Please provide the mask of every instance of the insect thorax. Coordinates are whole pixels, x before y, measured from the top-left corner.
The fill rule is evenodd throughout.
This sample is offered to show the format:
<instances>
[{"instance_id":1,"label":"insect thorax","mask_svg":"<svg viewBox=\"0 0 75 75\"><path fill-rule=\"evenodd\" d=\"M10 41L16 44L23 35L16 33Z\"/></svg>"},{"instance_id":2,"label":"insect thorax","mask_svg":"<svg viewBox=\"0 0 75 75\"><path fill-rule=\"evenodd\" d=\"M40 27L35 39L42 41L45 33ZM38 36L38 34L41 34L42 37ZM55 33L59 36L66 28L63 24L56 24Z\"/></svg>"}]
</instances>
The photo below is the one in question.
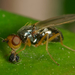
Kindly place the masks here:
<instances>
[{"instance_id":1,"label":"insect thorax","mask_svg":"<svg viewBox=\"0 0 75 75\"><path fill-rule=\"evenodd\" d=\"M18 34L22 41L23 42L25 42L27 38L27 36L30 40L32 44L34 44L38 43L41 39L46 33L49 34L49 38L53 36L54 34L59 33L59 31L55 29L49 27L41 30L36 33L33 32L35 32L35 28L34 31L32 26L28 27L27 29L27 27L20 31ZM51 41L58 42L60 41L60 37L57 37L53 40ZM63 34L61 33L60 31L61 35ZM62 37L63 39L63 36ZM46 41L46 38L45 39Z\"/></svg>"}]
</instances>

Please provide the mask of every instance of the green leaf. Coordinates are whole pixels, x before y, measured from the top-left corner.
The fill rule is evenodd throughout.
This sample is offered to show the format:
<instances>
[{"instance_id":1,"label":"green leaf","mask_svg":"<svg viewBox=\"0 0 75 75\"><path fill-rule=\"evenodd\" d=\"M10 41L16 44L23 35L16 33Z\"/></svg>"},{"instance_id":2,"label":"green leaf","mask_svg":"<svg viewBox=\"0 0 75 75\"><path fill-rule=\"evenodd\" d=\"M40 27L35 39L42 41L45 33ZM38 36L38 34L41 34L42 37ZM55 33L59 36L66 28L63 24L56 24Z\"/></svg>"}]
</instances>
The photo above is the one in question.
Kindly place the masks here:
<instances>
[{"instance_id":1,"label":"green leaf","mask_svg":"<svg viewBox=\"0 0 75 75\"><path fill-rule=\"evenodd\" d=\"M18 54L20 58L19 62L14 64L9 62L9 60L8 62L9 56L4 56L10 53L11 51L12 50L8 47L7 43L1 42L2 41L0 38L0 74L3 75L9 75L7 74L12 75L74 75L75 73L75 59L74 61L75 56L75 52L72 51L67 49L64 47L59 43L49 43L48 49L50 53L55 60L56 61L60 64L60 66L56 65L49 56L45 49L46 45L41 45L37 47L32 47L34 46L28 47L27 45L26 49ZM38 21L25 17L14 14L1 10L0 11L0 37L5 38L9 35L13 33L17 34L16 33L18 29L19 29L27 23L27 22L32 23L32 24L37 22ZM69 47L75 49L75 34L66 30L62 29L59 28L59 29L62 33L64 35L64 39L63 43ZM21 50L24 46L23 44L19 50Z\"/></svg>"}]
</instances>

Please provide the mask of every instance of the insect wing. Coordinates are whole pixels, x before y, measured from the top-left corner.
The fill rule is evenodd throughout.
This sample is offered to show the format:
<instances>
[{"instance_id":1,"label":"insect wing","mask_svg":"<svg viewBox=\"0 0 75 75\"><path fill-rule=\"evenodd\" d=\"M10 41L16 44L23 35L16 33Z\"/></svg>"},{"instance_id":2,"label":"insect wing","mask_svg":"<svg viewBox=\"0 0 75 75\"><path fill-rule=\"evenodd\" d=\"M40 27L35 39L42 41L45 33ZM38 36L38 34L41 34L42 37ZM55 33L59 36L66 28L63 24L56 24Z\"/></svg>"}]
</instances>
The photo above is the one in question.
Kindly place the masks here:
<instances>
[{"instance_id":1,"label":"insect wing","mask_svg":"<svg viewBox=\"0 0 75 75\"><path fill-rule=\"evenodd\" d=\"M43 29L47 27L55 26L68 23L73 22L75 21L75 14L70 14L68 15L64 15L57 17L52 18L42 21L35 23L35 25L38 30Z\"/></svg>"},{"instance_id":2,"label":"insect wing","mask_svg":"<svg viewBox=\"0 0 75 75\"><path fill-rule=\"evenodd\" d=\"M19 33L26 30L31 28L31 25L26 26L25 24L24 26L20 28L17 32L18 33Z\"/></svg>"}]
</instances>

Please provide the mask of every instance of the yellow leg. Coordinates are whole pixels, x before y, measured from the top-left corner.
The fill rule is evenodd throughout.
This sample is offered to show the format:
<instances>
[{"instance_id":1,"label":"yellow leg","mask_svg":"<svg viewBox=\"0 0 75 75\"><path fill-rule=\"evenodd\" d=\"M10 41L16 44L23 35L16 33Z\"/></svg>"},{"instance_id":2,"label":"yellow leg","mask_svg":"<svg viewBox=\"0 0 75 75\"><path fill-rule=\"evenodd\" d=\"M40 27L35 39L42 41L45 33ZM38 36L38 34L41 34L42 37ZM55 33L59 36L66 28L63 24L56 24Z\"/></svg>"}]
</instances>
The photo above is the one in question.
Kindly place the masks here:
<instances>
[{"instance_id":1,"label":"yellow leg","mask_svg":"<svg viewBox=\"0 0 75 75\"><path fill-rule=\"evenodd\" d=\"M75 51L74 49L72 49L69 47L63 44L62 39L60 34L60 38L61 44L62 45L68 49L72 51Z\"/></svg>"},{"instance_id":2,"label":"yellow leg","mask_svg":"<svg viewBox=\"0 0 75 75\"><path fill-rule=\"evenodd\" d=\"M47 37L46 46L46 50L53 61L58 65L59 65L53 58L49 52L48 49L48 43L49 35L47 33Z\"/></svg>"},{"instance_id":3,"label":"yellow leg","mask_svg":"<svg viewBox=\"0 0 75 75\"><path fill-rule=\"evenodd\" d=\"M51 41L58 36L60 36L60 41L61 45L72 51L75 51L75 50L70 48L63 44L63 41L60 33L58 33L48 39L49 43ZM46 44L46 40L45 42L42 44Z\"/></svg>"},{"instance_id":4,"label":"yellow leg","mask_svg":"<svg viewBox=\"0 0 75 75\"><path fill-rule=\"evenodd\" d=\"M24 47L24 48L16 53L17 54L22 51L26 48L26 43Z\"/></svg>"},{"instance_id":5,"label":"yellow leg","mask_svg":"<svg viewBox=\"0 0 75 75\"><path fill-rule=\"evenodd\" d=\"M41 44L43 41L47 36L47 34L45 34L40 41L36 44L35 45L36 47L40 45L41 45Z\"/></svg>"},{"instance_id":6,"label":"yellow leg","mask_svg":"<svg viewBox=\"0 0 75 75\"><path fill-rule=\"evenodd\" d=\"M17 54L22 51L26 48L26 45L31 46L31 43L29 38L27 38L24 48L16 53Z\"/></svg>"},{"instance_id":7,"label":"yellow leg","mask_svg":"<svg viewBox=\"0 0 75 75\"><path fill-rule=\"evenodd\" d=\"M54 39L58 36L60 36L60 40L61 44L62 45L67 48L73 51L75 51L75 50L72 49L68 47L63 44L61 35L62 34L58 33L49 38L49 36L50 35L46 34L42 37L42 39L38 42L39 43L34 46L38 46L42 43L46 36L47 36L47 41L46 41L42 44L46 44L46 50L53 61L58 65L59 65L52 57L48 50L48 42L52 41Z\"/></svg>"},{"instance_id":8,"label":"yellow leg","mask_svg":"<svg viewBox=\"0 0 75 75\"><path fill-rule=\"evenodd\" d=\"M31 42L29 38L27 38L27 40L26 44L30 47L31 46Z\"/></svg>"},{"instance_id":9,"label":"yellow leg","mask_svg":"<svg viewBox=\"0 0 75 75\"><path fill-rule=\"evenodd\" d=\"M39 46L46 37L47 37L47 41L45 42L46 44L46 50L53 61L58 65L59 65L52 57L48 50L48 40L49 42L48 38L49 40L49 36L50 35L46 34L42 37L42 39L38 42L39 43L34 46ZM53 37L53 39L54 39L54 38Z\"/></svg>"},{"instance_id":10,"label":"yellow leg","mask_svg":"<svg viewBox=\"0 0 75 75\"><path fill-rule=\"evenodd\" d=\"M48 39L49 42L56 38L56 37L60 35L60 33L58 33L54 35ZM61 44L62 42L62 36L61 38ZM45 42L42 44L46 44L46 40Z\"/></svg>"}]
</instances>

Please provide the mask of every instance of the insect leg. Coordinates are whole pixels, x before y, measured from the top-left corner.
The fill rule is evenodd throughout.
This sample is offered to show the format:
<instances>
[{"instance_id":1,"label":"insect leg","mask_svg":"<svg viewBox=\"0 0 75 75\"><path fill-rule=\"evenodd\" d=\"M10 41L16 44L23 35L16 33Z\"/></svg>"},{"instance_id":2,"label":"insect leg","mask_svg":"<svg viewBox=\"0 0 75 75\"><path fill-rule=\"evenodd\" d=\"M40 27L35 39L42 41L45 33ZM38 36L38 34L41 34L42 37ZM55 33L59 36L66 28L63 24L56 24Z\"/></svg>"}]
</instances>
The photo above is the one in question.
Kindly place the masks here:
<instances>
[{"instance_id":1,"label":"insect leg","mask_svg":"<svg viewBox=\"0 0 75 75\"><path fill-rule=\"evenodd\" d=\"M47 33L47 37L46 46L46 50L53 61L58 65L59 65L53 58L49 52L48 49L48 40L49 42L48 38L49 40L49 35Z\"/></svg>"},{"instance_id":2,"label":"insect leg","mask_svg":"<svg viewBox=\"0 0 75 75\"><path fill-rule=\"evenodd\" d=\"M36 47L40 45L41 45L41 44L43 41L47 36L47 35L46 33L36 45L35 43L35 47Z\"/></svg>"},{"instance_id":3,"label":"insect leg","mask_svg":"<svg viewBox=\"0 0 75 75\"><path fill-rule=\"evenodd\" d=\"M17 54L22 51L26 48L26 45L31 46L31 43L29 38L27 38L27 42L26 40L24 48L16 53Z\"/></svg>"},{"instance_id":4,"label":"insect leg","mask_svg":"<svg viewBox=\"0 0 75 75\"><path fill-rule=\"evenodd\" d=\"M49 42L56 38L56 37L60 35L59 33L58 33L54 35L48 39ZM46 40L45 42L42 44L46 44ZM61 38L62 38L62 37L61 36ZM62 40L61 41L62 43Z\"/></svg>"},{"instance_id":5,"label":"insect leg","mask_svg":"<svg viewBox=\"0 0 75 75\"><path fill-rule=\"evenodd\" d=\"M31 46L31 42L29 38L27 38L27 43L25 43L29 46Z\"/></svg>"},{"instance_id":6,"label":"insect leg","mask_svg":"<svg viewBox=\"0 0 75 75\"><path fill-rule=\"evenodd\" d=\"M24 48L16 53L17 54L22 51L26 48L26 43L24 47Z\"/></svg>"},{"instance_id":7,"label":"insect leg","mask_svg":"<svg viewBox=\"0 0 75 75\"><path fill-rule=\"evenodd\" d=\"M69 47L63 44L61 34L59 33L61 45L68 49L72 51L75 51L74 49L72 49Z\"/></svg>"},{"instance_id":8,"label":"insect leg","mask_svg":"<svg viewBox=\"0 0 75 75\"><path fill-rule=\"evenodd\" d=\"M53 61L58 65L59 65L52 57L48 50L48 46L49 36L50 35L46 34L42 37L42 39L38 42L39 43L34 46L39 46L46 37L47 37L46 46L46 50ZM53 40L55 38L54 36Z\"/></svg>"},{"instance_id":9,"label":"insect leg","mask_svg":"<svg viewBox=\"0 0 75 75\"><path fill-rule=\"evenodd\" d=\"M67 46L63 44L63 41L60 33L58 33L54 35L47 40L51 41L58 36L60 36L60 39L61 45L72 51L75 51L75 50L70 48ZM45 42L42 44L46 44L46 40Z\"/></svg>"}]
</instances>

